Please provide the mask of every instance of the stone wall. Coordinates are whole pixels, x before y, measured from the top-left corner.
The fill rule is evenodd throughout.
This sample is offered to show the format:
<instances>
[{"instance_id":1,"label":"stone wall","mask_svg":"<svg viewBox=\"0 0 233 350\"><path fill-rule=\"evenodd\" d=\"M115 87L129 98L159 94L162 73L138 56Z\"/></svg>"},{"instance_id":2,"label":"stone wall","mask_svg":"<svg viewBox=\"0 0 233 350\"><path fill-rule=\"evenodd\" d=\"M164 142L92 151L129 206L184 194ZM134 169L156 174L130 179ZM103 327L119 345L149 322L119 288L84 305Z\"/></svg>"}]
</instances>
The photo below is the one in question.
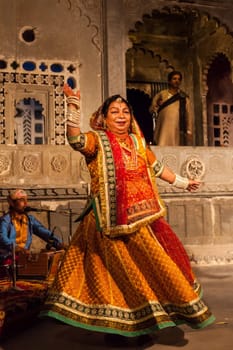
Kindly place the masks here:
<instances>
[{"instance_id":1,"label":"stone wall","mask_svg":"<svg viewBox=\"0 0 233 350\"><path fill-rule=\"evenodd\" d=\"M233 262L233 220L232 216L233 206L233 155L232 148L198 147L153 147L156 156L174 171L179 174L186 175L200 179L201 185L197 191L192 193L177 189L161 180L157 181L159 190L167 208L167 219L173 229L185 245L194 261L203 264Z\"/></svg>"},{"instance_id":2,"label":"stone wall","mask_svg":"<svg viewBox=\"0 0 233 350\"><path fill-rule=\"evenodd\" d=\"M167 207L167 220L184 243L189 245L222 244L233 244L233 234L232 230L233 222L232 214L233 206L233 157L232 148L198 147L151 147L159 159L177 173L201 180L200 189L192 193L178 189L159 179L158 184L159 191ZM37 213L43 220L47 220L47 224L51 229L55 226L59 226L68 235L73 234L76 226L74 221L82 210L88 197L90 178L83 157L68 146L46 146L46 153L42 146L33 145L29 147L21 146L1 146L0 152L0 180L2 185L0 193L1 207L2 213L7 210L6 196L11 188L21 187L27 190L31 207L39 209Z\"/></svg>"}]
</instances>

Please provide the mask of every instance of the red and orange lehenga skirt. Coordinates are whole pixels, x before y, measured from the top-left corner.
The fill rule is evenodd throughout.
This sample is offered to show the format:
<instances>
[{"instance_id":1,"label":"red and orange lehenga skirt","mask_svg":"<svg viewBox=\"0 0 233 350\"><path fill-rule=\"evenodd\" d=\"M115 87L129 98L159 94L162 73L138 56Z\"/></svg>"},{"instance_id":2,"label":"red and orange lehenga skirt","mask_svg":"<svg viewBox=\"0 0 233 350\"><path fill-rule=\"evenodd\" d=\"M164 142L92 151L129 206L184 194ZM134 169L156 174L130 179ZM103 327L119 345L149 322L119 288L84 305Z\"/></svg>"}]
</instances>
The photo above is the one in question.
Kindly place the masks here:
<instances>
[{"instance_id":1,"label":"red and orange lehenga skirt","mask_svg":"<svg viewBox=\"0 0 233 350\"><path fill-rule=\"evenodd\" d=\"M163 218L158 219L151 225L145 226L134 233L123 237L112 239L96 231L95 215L91 211L80 224L62 263L60 270L50 291L42 315L50 316L71 325L95 331L119 334L131 337L152 332L155 330L174 326L185 323L194 328L202 328L212 323L214 319L208 308L201 299L199 287L192 272L187 255L181 243ZM166 241L162 238L166 234Z\"/></svg>"}]
</instances>

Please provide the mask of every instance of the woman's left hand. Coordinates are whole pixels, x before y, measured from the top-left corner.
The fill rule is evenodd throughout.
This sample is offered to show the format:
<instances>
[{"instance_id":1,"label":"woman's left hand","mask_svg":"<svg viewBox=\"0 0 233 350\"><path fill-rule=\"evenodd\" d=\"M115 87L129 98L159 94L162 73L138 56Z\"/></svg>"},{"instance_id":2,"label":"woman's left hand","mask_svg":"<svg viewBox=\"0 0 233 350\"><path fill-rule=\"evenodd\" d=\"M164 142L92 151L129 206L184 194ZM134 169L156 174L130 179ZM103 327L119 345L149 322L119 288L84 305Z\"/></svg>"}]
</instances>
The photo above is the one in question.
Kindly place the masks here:
<instances>
[{"instance_id":1,"label":"woman's left hand","mask_svg":"<svg viewBox=\"0 0 233 350\"><path fill-rule=\"evenodd\" d=\"M199 187L201 183L200 181L193 180L189 180L189 184L188 185L187 190L191 192L197 190Z\"/></svg>"}]
</instances>

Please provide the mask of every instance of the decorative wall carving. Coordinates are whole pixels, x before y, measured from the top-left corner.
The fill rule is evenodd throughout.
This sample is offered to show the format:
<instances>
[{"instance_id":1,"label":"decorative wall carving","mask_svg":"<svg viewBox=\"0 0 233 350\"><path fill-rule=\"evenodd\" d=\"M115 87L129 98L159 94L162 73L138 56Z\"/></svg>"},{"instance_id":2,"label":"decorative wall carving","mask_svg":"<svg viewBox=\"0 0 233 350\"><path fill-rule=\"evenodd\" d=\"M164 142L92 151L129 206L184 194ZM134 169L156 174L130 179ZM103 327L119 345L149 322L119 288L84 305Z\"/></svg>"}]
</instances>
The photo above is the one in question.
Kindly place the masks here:
<instances>
[{"instance_id":1,"label":"decorative wall carving","mask_svg":"<svg viewBox=\"0 0 233 350\"><path fill-rule=\"evenodd\" d=\"M162 180L158 179L159 190L162 196L165 195L176 194L180 192L185 196L194 196L200 194L210 196L226 193L227 196L231 196L233 192L233 182L232 178L233 160L232 147L224 148L224 154L222 148L210 147L197 147L193 148L189 147L166 147L150 146L155 153L158 160L160 160L175 172L183 176L187 176L201 181L201 187L197 192L190 194L186 191L180 191Z\"/></svg>"},{"instance_id":2,"label":"decorative wall carving","mask_svg":"<svg viewBox=\"0 0 233 350\"><path fill-rule=\"evenodd\" d=\"M101 52L101 47L102 45L100 43L102 38L100 38L100 32L99 28L101 9L101 1L95 1L73 0L57 0L59 4L60 3L64 3L68 10L72 11L74 16L82 17L86 19L86 26L92 30L92 42L99 52Z\"/></svg>"},{"instance_id":3,"label":"decorative wall carving","mask_svg":"<svg viewBox=\"0 0 233 350\"><path fill-rule=\"evenodd\" d=\"M203 161L198 157L192 157L186 161L185 166L185 170L184 175L186 172L186 174L189 179L196 180L200 180L204 177L205 173L205 165Z\"/></svg>"},{"instance_id":4,"label":"decorative wall carving","mask_svg":"<svg viewBox=\"0 0 233 350\"><path fill-rule=\"evenodd\" d=\"M51 162L51 166L54 171L59 173L63 171L64 171L64 168L65 170L67 166L67 162L64 156L60 155L59 155L52 157Z\"/></svg>"},{"instance_id":5,"label":"decorative wall carving","mask_svg":"<svg viewBox=\"0 0 233 350\"><path fill-rule=\"evenodd\" d=\"M3 154L1 154L0 157L0 174L3 174L7 172L8 170L9 172L10 163L9 159Z\"/></svg>"},{"instance_id":6,"label":"decorative wall carving","mask_svg":"<svg viewBox=\"0 0 233 350\"><path fill-rule=\"evenodd\" d=\"M36 172L38 170L39 166L38 156L32 154L24 157L22 161L22 167L25 172L31 173L31 174Z\"/></svg>"},{"instance_id":7,"label":"decorative wall carving","mask_svg":"<svg viewBox=\"0 0 233 350\"><path fill-rule=\"evenodd\" d=\"M25 186L29 188L62 187L67 188L74 187L79 187L81 181L84 185L85 180L80 178L80 160L82 157L79 152L74 152L70 146L66 145L62 146L46 145L46 152L44 146L38 145L30 145L29 148L23 145L11 146L1 145L0 162L0 180L2 188L17 187Z\"/></svg>"}]
</instances>

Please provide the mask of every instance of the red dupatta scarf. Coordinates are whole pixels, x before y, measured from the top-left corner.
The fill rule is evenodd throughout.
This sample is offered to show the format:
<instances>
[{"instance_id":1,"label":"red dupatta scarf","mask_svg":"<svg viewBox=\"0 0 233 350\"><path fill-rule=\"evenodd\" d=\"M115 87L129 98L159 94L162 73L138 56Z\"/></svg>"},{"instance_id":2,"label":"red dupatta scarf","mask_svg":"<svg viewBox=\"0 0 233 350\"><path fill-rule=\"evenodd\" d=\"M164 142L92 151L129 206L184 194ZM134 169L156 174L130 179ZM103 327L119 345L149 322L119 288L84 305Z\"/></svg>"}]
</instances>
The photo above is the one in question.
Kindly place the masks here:
<instances>
[{"instance_id":1,"label":"red dupatta scarf","mask_svg":"<svg viewBox=\"0 0 233 350\"><path fill-rule=\"evenodd\" d=\"M126 172L121 148L114 134L108 131L100 131L96 133L99 140L98 162L99 182L100 186L99 193L99 199L95 197L95 211L99 224L99 229L104 233L112 237L116 237L135 232L139 227L152 222L159 217L163 216L165 212L165 209L159 198L155 196L158 201L158 210L147 216L139 218L137 221L129 224L127 222L128 217L126 195ZM136 135L131 135L135 140L135 146L139 154L146 159L145 144L144 146L141 138ZM149 168L148 175L152 184L154 183Z\"/></svg>"}]
</instances>

